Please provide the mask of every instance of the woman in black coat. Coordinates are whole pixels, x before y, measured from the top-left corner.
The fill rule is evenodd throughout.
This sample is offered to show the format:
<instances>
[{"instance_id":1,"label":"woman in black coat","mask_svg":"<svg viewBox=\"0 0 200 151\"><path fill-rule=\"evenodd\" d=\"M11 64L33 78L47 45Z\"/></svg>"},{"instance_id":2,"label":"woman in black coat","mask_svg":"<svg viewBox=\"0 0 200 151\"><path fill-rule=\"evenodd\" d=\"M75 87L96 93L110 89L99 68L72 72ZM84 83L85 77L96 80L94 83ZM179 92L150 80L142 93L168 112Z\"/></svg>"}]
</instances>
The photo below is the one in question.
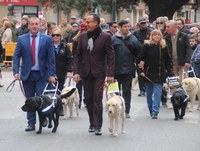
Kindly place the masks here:
<instances>
[{"instance_id":1,"label":"woman in black coat","mask_svg":"<svg viewBox=\"0 0 200 151\"><path fill-rule=\"evenodd\" d=\"M145 43L143 47L141 52L139 53L137 61L138 63L138 71L141 76L145 77L145 81L147 90L147 102L150 113L152 119L157 119L157 116L159 112L162 88L163 84L166 80L166 78L167 74L171 75L172 73L172 61L164 39L163 40L162 34L160 30L156 29L152 31L150 36L150 40Z\"/></svg>"},{"instance_id":2,"label":"woman in black coat","mask_svg":"<svg viewBox=\"0 0 200 151\"><path fill-rule=\"evenodd\" d=\"M72 56L70 51L68 47L63 43L61 39L62 39L61 33L60 29L56 28L52 31L52 34L51 34L54 45L55 54L56 60L56 73L58 80L58 88L61 92L64 86L65 79L68 78L72 77ZM61 108L61 116L63 111ZM58 92L59 94L59 91Z\"/></svg>"}]
</instances>

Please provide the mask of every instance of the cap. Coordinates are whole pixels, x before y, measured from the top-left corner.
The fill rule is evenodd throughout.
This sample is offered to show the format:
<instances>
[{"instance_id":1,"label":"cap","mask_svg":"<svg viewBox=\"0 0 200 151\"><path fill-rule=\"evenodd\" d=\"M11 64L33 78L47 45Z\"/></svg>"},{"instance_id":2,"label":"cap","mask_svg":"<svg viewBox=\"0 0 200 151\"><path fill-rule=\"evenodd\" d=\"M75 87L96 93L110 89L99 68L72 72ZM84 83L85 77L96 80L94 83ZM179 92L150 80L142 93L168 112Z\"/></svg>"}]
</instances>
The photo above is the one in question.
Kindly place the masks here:
<instances>
[{"instance_id":1,"label":"cap","mask_svg":"<svg viewBox=\"0 0 200 151\"><path fill-rule=\"evenodd\" d=\"M140 17L138 22L141 23L146 23L146 22L145 18L141 17Z\"/></svg>"},{"instance_id":2,"label":"cap","mask_svg":"<svg viewBox=\"0 0 200 151\"><path fill-rule=\"evenodd\" d=\"M80 24L80 30L84 30L87 29L86 23L84 22Z\"/></svg>"},{"instance_id":3,"label":"cap","mask_svg":"<svg viewBox=\"0 0 200 151\"><path fill-rule=\"evenodd\" d=\"M72 26L73 27L78 27L78 24L77 23L73 23Z\"/></svg>"},{"instance_id":4,"label":"cap","mask_svg":"<svg viewBox=\"0 0 200 151\"><path fill-rule=\"evenodd\" d=\"M71 19L76 19L78 17L74 16L71 16Z\"/></svg>"}]
</instances>

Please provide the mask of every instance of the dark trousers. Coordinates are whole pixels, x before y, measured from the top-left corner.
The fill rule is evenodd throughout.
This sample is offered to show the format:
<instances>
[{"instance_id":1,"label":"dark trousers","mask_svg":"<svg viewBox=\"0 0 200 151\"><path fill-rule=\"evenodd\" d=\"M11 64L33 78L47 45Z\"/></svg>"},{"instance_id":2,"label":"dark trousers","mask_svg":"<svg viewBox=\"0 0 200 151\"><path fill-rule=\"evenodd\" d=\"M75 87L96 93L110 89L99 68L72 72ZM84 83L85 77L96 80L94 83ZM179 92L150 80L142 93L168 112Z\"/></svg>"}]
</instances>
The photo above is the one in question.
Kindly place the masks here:
<instances>
[{"instance_id":1,"label":"dark trousers","mask_svg":"<svg viewBox=\"0 0 200 151\"><path fill-rule=\"evenodd\" d=\"M125 111L128 115L129 114L131 106L131 88L132 80L133 76L130 74L123 74L119 75L115 75L115 79L117 79L119 86L121 92L121 84L122 86L122 91L123 97L125 101Z\"/></svg>"},{"instance_id":2,"label":"dark trousers","mask_svg":"<svg viewBox=\"0 0 200 151\"><path fill-rule=\"evenodd\" d=\"M143 92L141 91L145 92L146 90L144 79L145 78L139 75L138 76L138 80L140 92Z\"/></svg>"},{"instance_id":3,"label":"dark trousers","mask_svg":"<svg viewBox=\"0 0 200 151\"><path fill-rule=\"evenodd\" d=\"M27 80L22 82L23 84L24 89L25 93L25 95L27 98L30 97L37 96L42 94L44 89L46 85L46 81L43 81L42 79L39 71L31 71L28 79ZM36 121L36 112L27 112L27 120L29 125L35 125Z\"/></svg>"},{"instance_id":4,"label":"dark trousers","mask_svg":"<svg viewBox=\"0 0 200 151\"><path fill-rule=\"evenodd\" d=\"M84 90L85 100L86 105L89 117L90 126L96 128L100 128L102 127L103 117L103 106L102 102L103 94L103 84L105 80L105 77L100 77L96 78L91 75L90 75L86 78L82 79L83 81Z\"/></svg>"}]
</instances>

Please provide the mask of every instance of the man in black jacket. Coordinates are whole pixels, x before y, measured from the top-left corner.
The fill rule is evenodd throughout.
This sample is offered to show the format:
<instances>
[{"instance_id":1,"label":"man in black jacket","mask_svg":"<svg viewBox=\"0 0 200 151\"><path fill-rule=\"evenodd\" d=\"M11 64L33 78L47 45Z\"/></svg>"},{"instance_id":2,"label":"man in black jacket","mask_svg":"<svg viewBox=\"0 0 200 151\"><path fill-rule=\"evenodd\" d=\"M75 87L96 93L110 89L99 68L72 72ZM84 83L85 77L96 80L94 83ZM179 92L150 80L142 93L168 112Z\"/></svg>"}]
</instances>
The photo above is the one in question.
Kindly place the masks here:
<instances>
[{"instance_id":1,"label":"man in black jacket","mask_svg":"<svg viewBox=\"0 0 200 151\"><path fill-rule=\"evenodd\" d=\"M148 26L148 23L144 17L140 17L142 18L139 18L138 25L139 25L139 29L137 30L133 33L143 46L145 40L148 40L151 32L152 30L153 29ZM138 76L138 80L140 92L138 95L139 96L145 96L145 87L144 78L139 75Z\"/></svg>"},{"instance_id":2,"label":"man in black jacket","mask_svg":"<svg viewBox=\"0 0 200 151\"><path fill-rule=\"evenodd\" d=\"M126 118L130 118L129 111L130 113L131 90L132 78L135 77L135 60L137 56L138 52L141 47L141 45L137 38L129 31L130 27L130 26L129 22L125 20L121 20L118 25L119 25L119 30L121 30L117 32L115 36L112 37L113 47L114 45L115 57L115 69L114 78L118 80L119 86L122 85L122 90L123 96L125 100L125 106Z\"/></svg>"}]
</instances>

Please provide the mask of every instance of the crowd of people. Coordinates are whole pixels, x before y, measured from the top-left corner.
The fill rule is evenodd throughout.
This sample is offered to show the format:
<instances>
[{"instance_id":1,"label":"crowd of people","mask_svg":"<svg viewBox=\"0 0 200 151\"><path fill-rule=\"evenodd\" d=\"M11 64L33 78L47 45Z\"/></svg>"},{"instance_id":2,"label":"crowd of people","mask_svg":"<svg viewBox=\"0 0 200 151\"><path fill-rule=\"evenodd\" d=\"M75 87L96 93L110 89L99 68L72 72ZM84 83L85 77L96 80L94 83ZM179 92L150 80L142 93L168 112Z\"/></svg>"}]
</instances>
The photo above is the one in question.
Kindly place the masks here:
<instances>
[{"instance_id":1,"label":"crowd of people","mask_svg":"<svg viewBox=\"0 0 200 151\"><path fill-rule=\"evenodd\" d=\"M130 114L131 104L131 87L133 78L138 76L139 88L140 92L137 96L141 97L146 96L148 108L152 119L158 119L163 83L165 83L167 76L177 76L182 77L183 69L188 70L193 67L197 77L200 78L200 46L197 45L200 41L200 32L197 27L187 28L184 23L184 19L170 20L164 16L159 17L151 24L147 14L139 18L138 23L134 26L130 24L130 20L126 18L118 22L112 21L106 22L104 18L100 18L97 14L90 14L79 23L76 16L71 16L70 24L65 17L61 19L61 22L58 26L55 22L47 22L45 18L42 18L23 16L21 22L21 26L17 29L15 19L9 21L7 17L4 17L0 28L1 46L1 64L5 56L5 44L11 42L17 42L13 58L13 72L16 80L21 80L24 88L26 97L31 97L37 95L41 95L48 80L53 83L59 81L59 90L63 90L65 78L73 78L79 91L80 99L80 109L83 100L88 112L90 125L88 131L93 132L97 135L102 135L101 129L103 121L103 105L102 101L103 95L103 85L105 81L111 83L117 80L119 84L120 91L125 100L125 106L126 118L131 118ZM30 131L35 130L36 116L35 112L27 112L28 127L24 131ZM11 64L4 64L8 68ZM20 59L22 64L20 69ZM0 79L2 73L0 69ZM60 110L62 116L62 107ZM163 105L167 102L162 102Z\"/></svg>"}]
</instances>

